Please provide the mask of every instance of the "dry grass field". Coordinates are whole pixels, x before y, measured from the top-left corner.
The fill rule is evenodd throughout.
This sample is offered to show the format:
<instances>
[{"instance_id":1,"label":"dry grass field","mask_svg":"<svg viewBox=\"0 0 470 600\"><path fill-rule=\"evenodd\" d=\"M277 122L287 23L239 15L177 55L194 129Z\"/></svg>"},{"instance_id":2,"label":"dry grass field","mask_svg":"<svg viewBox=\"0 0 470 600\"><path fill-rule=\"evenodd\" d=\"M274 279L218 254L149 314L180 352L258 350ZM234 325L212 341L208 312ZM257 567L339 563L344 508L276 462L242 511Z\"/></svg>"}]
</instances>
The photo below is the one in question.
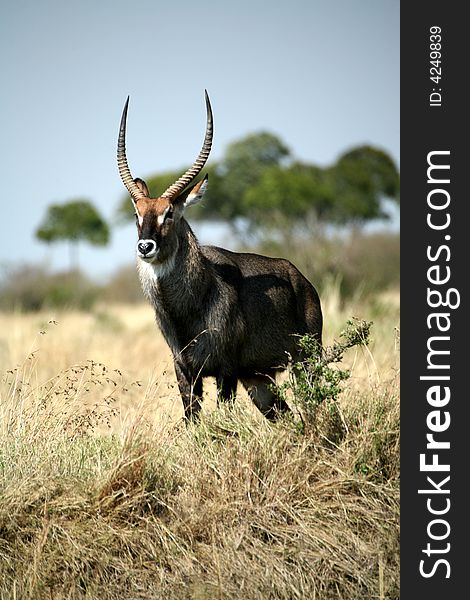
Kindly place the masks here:
<instances>
[{"instance_id":1,"label":"dry grass field","mask_svg":"<svg viewBox=\"0 0 470 600\"><path fill-rule=\"evenodd\" d=\"M185 598L198 600L217 598L354 599L399 597L398 511L399 493L399 293L384 293L371 300L356 298L343 305L334 287L322 294L325 323L325 344L331 344L352 316L373 321L370 346L349 350L341 367L352 370L338 401L343 433L333 440L329 434L327 413L323 411L317 429L302 432L294 419L270 424L256 412L241 389L234 409L216 408L214 384L206 385L203 415L200 425L185 427L170 354L156 327L151 308L146 305L106 305L89 312L2 313L0 317L0 598Z\"/></svg>"}]
</instances>

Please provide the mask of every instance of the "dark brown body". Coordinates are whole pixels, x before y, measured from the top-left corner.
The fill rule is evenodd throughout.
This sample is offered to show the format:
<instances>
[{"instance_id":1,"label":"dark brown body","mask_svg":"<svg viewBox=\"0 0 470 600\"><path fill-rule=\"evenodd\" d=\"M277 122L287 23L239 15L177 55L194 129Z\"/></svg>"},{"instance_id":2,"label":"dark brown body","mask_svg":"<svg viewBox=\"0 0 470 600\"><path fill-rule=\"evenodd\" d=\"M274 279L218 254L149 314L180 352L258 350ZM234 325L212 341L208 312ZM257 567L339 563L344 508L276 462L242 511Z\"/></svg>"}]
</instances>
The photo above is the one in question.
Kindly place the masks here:
<instances>
[{"instance_id":1,"label":"dark brown body","mask_svg":"<svg viewBox=\"0 0 470 600\"><path fill-rule=\"evenodd\" d=\"M268 417L275 417L276 412L287 410L285 403L270 389L276 372L285 369L289 358L299 358L298 336L307 333L315 335L321 344L322 315L317 292L301 273L287 260L270 258L254 254L237 253L211 246L199 246L187 222L182 218L180 222L179 246L170 268L145 263L138 265L143 288L154 307L158 323L174 357L176 374L187 418L199 411L202 394L202 378L211 376L216 378L221 401L232 398L239 380L244 384L258 408Z\"/></svg>"}]
</instances>

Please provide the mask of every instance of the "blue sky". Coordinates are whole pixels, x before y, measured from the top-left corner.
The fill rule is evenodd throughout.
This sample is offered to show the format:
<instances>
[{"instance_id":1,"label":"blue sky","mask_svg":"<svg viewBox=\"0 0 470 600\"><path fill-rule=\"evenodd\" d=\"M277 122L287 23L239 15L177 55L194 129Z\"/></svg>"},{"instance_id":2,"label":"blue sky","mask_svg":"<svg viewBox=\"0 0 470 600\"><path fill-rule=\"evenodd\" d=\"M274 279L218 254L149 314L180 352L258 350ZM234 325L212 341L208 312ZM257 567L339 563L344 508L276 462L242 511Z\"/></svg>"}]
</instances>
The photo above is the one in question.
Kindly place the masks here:
<instances>
[{"instance_id":1,"label":"blue sky","mask_svg":"<svg viewBox=\"0 0 470 600\"><path fill-rule=\"evenodd\" d=\"M204 88L209 90L214 112L215 134L211 158L219 159L230 142L252 131L267 130L279 135L298 159L322 165L329 164L348 148L365 143L383 148L399 163L399 0L278 0L241 0L237 3L200 1L102 0L61 1L5 0L0 7L0 56L3 84L0 99L2 139L1 147L2 223L0 242L0 269L11 264L46 262L56 269L68 267L68 250L62 243L50 248L34 240L34 232L49 204L79 198L89 198L108 219L113 217L124 192L116 167L116 141L121 111L128 93L131 97L128 124L128 156L133 175L144 177L161 170L177 168L191 162L199 151L205 128ZM93 276L106 276L134 258L135 233L132 226L113 230L113 242L107 249L80 248L81 265ZM220 231L195 224L194 229L203 243L220 243Z\"/></svg>"}]
</instances>

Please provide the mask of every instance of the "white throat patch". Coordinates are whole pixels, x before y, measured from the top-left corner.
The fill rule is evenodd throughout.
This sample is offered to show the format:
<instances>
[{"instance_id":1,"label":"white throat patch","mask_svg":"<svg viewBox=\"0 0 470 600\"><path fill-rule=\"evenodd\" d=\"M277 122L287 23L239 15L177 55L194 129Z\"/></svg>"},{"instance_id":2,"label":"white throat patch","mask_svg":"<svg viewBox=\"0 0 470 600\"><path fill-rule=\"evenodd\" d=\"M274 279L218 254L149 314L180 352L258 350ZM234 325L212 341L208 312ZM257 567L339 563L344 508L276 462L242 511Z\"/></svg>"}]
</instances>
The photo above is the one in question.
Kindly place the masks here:
<instances>
[{"instance_id":1,"label":"white throat patch","mask_svg":"<svg viewBox=\"0 0 470 600\"><path fill-rule=\"evenodd\" d=\"M137 269L142 288L144 293L148 299L152 299L152 292L158 285L158 280L170 274L175 265L175 255L174 255L163 264L151 263L145 261L137 257Z\"/></svg>"}]
</instances>

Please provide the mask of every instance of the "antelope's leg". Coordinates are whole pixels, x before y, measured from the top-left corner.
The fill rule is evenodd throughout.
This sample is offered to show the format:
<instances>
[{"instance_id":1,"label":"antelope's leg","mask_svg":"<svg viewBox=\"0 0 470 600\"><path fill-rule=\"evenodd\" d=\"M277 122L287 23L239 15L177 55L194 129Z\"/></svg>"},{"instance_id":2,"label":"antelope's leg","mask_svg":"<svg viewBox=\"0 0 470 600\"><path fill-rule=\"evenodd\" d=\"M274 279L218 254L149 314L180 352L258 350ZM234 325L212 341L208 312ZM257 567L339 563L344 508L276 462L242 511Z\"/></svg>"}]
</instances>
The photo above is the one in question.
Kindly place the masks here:
<instances>
[{"instance_id":1,"label":"antelope's leg","mask_svg":"<svg viewBox=\"0 0 470 600\"><path fill-rule=\"evenodd\" d=\"M185 417L190 420L194 420L198 418L198 414L201 408L202 394L203 385L202 384L202 376L191 377L185 365L178 361L175 361L174 365L179 389L182 399L184 409Z\"/></svg>"},{"instance_id":2,"label":"antelope's leg","mask_svg":"<svg viewBox=\"0 0 470 600\"><path fill-rule=\"evenodd\" d=\"M255 405L265 417L274 422L281 414L290 412L290 408L282 397L272 389L272 385L275 383L274 379L267 375L262 375L256 374L242 379L242 382Z\"/></svg>"}]
</instances>

